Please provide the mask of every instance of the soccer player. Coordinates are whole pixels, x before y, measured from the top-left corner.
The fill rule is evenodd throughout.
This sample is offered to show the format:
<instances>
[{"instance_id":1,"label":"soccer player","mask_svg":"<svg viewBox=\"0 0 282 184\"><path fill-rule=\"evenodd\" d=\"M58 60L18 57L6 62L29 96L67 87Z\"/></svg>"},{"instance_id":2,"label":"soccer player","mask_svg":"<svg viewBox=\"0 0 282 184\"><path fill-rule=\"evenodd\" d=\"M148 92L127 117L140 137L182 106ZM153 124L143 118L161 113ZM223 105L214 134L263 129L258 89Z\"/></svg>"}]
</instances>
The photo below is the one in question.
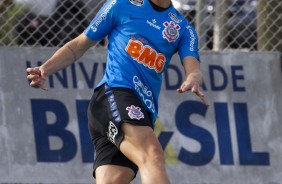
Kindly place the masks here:
<instances>
[{"instance_id":1,"label":"soccer player","mask_svg":"<svg viewBox=\"0 0 282 184\"><path fill-rule=\"evenodd\" d=\"M139 168L142 184L170 184L165 168L163 151L153 130L158 111L158 101L162 80L162 74L166 69L172 56L178 52L185 71L186 77L182 84L177 91L181 93L190 91L196 94L207 105L209 105L201 90L202 76L199 65L199 58L197 44L197 36L193 27L187 22L183 16L176 11L170 0L108 0L104 5L84 32L76 38L66 44L41 66L27 69L28 77L31 81L30 85L39 87L46 90L44 83L48 76L70 65L79 58L93 45L107 36L109 41L108 48L107 66L103 78L96 87L90 102L88 114L89 122L89 130L95 149L94 170L93 175L96 179L97 184L107 183L120 184L130 183L136 175Z\"/></svg>"}]
</instances>

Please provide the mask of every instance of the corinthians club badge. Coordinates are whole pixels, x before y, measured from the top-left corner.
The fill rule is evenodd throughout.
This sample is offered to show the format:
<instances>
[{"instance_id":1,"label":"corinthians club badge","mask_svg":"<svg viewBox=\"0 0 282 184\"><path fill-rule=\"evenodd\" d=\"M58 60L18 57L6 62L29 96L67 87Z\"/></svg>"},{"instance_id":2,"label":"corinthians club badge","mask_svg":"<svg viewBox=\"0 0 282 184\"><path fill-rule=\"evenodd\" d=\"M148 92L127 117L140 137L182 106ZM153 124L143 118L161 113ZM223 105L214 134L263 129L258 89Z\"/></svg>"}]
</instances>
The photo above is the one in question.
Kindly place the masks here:
<instances>
[{"instance_id":1,"label":"corinthians club badge","mask_svg":"<svg viewBox=\"0 0 282 184\"><path fill-rule=\"evenodd\" d=\"M181 28L180 27L177 23L176 25L173 21L167 22L167 21L162 24L165 26L165 27L163 31L162 30L163 38L164 38L168 40L170 42L174 42L179 36L179 31L177 31Z\"/></svg>"}]
</instances>

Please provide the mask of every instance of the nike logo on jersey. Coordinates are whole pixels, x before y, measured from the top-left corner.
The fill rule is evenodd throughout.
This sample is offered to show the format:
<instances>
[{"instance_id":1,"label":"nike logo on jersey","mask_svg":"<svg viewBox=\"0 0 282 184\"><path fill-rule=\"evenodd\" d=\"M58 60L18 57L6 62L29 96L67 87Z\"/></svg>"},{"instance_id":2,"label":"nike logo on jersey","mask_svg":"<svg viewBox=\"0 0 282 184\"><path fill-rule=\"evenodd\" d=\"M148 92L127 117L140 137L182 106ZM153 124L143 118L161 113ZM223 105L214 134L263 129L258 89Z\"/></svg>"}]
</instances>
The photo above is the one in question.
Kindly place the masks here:
<instances>
[{"instance_id":1,"label":"nike logo on jersey","mask_svg":"<svg viewBox=\"0 0 282 184\"><path fill-rule=\"evenodd\" d=\"M166 61L166 59L164 55L160 53L156 53L158 52L146 44L144 47L143 43L137 40L132 40L130 39L125 49L128 54L136 61L141 64L151 69L153 69L158 73L162 72L163 69Z\"/></svg>"}]
</instances>

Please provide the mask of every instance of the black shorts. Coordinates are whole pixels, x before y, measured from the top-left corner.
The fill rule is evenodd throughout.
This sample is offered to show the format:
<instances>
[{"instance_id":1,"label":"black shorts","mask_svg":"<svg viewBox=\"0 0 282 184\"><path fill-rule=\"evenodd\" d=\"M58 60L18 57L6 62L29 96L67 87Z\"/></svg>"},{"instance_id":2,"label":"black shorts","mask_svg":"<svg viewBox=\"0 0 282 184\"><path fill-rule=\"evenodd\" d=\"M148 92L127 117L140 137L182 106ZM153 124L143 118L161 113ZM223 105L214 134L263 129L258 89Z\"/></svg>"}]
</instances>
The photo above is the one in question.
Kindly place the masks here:
<instances>
[{"instance_id":1,"label":"black shorts","mask_svg":"<svg viewBox=\"0 0 282 184\"><path fill-rule=\"evenodd\" d=\"M132 90L125 88L111 88L104 84L95 90L90 102L88 110L89 131L93 142L95 151L93 176L95 177L95 172L96 168L102 165L117 165L126 167L131 168L134 172L136 174L138 170L137 166L122 154L122 153L119 149L120 144L124 138L124 134L121 130L121 124L124 122L130 123L136 125L144 126L148 126L152 127L151 119L149 113L145 109L140 101Z\"/></svg>"}]
</instances>

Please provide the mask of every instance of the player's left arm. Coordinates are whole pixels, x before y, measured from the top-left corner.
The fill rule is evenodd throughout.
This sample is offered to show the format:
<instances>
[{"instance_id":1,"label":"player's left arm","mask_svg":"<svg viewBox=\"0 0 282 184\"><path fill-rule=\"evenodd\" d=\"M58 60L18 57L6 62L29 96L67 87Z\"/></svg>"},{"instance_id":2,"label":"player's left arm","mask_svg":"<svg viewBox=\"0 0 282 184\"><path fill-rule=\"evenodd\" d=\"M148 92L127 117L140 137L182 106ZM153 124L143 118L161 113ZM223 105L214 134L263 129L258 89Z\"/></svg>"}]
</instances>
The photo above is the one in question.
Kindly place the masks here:
<instances>
[{"instance_id":1,"label":"player's left arm","mask_svg":"<svg viewBox=\"0 0 282 184\"><path fill-rule=\"evenodd\" d=\"M190 91L194 93L202 100L204 104L208 106L209 104L202 91L201 88L203 80L202 74L200 68L200 58L198 52L198 37L194 27L187 21L183 23L186 23L184 31L180 38L179 46L178 49L178 53L180 57L185 73L185 79L181 86L176 90L180 93L182 93L188 91Z\"/></svg>"},{"instance_id":2,"label":"player's left arm","mask_svg":"<svg viewBox=\"0 0 282 184\"><path fill-rule=\"evenodd\" d=\"M180 93L182 93L188 91L190 91L194 93L202 100L204 104L208 106L209 104L209 103L205 97L205 96L202 91L201 88L203 80L202 74L200 68L200 64L198 60L194 57L190 56L186 56L182 61L185 73L185 79L181 86L176 90Z\"/></svg>"}]
</instances>

